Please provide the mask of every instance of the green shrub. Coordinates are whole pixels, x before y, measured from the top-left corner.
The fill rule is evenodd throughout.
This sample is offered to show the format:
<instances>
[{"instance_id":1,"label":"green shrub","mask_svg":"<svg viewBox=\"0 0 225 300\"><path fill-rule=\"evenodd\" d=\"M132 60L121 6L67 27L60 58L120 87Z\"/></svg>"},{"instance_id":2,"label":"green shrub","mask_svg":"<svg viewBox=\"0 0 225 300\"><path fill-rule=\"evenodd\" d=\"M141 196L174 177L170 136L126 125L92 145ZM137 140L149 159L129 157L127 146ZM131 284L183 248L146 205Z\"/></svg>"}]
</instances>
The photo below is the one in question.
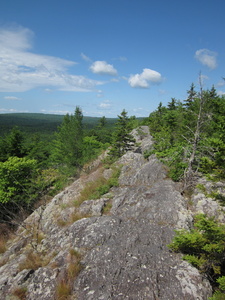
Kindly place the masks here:
<instances>
[{"instance_id":1,"label":"green shrub","mask_svg":"<svg viewBox=\"0 0 225 300\"><path fill-rule=\"evenodd\" d=\"M37 160L15 157L10 157L6 162L0 162L0 203L8 203L13 201L17 203L27 204L31 201L33 197L33 193L35 190L35 180L38 174L37 171Z\"/></svg>"},{"instance_id":2,"label":"green shrub","mask_svg":"<svg viewBox=\"0 0 225 300\"><path fill-rule=\"evenodd\" d=\"M225 300L225 294L222 292L218 290L216 291L215 292L212 297L209 298L209 300Z\"/></svg>"},{"instance_id":3,"label":"green shrub","mask_svg":"<svg viewBox=\"0 0 225 300\"><path fill-rule=\"evenodd\" d=\"M185 254L183 258L197 268L202 272L205 273L214 288L218 288L212 299L214 300L221 299L225 299L224 296L223 291L225 291L225 268L224 270L225 262L225 225L217 223L213 217L209 218L203 214L195 215L194 225L193 229L189 231L184 230L176 231L176 235L173 240L171 244L167 245L170 249L176 252L181 252Z\"/></svg>"},{"instance_id":4,"label":"green shrub","mask_svg":"<svg viewBox=\"0 0 225 300\"><path fill-rule=\"evenodd\" d=\"M225 291L225 276L221 276L221 277L217 279L217 281L219 284L219 288L223 291Z\"/></svg>"}]
</instances>

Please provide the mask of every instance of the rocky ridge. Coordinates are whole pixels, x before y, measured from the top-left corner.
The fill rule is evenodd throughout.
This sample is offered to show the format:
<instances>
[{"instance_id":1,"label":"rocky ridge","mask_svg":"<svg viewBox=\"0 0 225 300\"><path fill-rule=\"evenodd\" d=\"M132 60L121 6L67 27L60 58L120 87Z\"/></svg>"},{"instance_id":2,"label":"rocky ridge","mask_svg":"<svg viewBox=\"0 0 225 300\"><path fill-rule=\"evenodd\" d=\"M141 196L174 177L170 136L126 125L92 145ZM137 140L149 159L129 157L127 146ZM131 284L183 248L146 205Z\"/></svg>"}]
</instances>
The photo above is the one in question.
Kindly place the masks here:
<instances>
[{"instance_id":1,"label":"rocky ridge","mask_svg":"<svg viewBox=\"0 0 225 300\"><path fill-rule=\"evenodd\" d=\"M196 190L190 201L181 195L179 185L167 177L167 170L154 155L145 160L143 152L151 147L153 142L146 125L141 128L133 132L138 146L124 155L116 164L122 166L118 187L114 187L100 199L83 201L79 207L73 204L87 184L96 180L100 174L106 178L110 177L112 170L102 168L99 161L99 167L87 174L82 176L71 185L52 199L49 203L38 208L32 215L28 217L18 231L14 240L9 242L7 251L1 255L0 268L0 299L12 300L21 298L22 291L28 300L39 300L67 299L60 296L64 286L64 297L67 290L68 299L90 300L125 299L171 300L176 299L199 300L208 299L212 292L209 282L193 267L182 259L180 254L171 253L166 245L171 242L174 235L174 229L191 228L194 213L199 212L209 213L224 221L224 209L220 207L218 203Z\"/></svg>"}]
</instances>

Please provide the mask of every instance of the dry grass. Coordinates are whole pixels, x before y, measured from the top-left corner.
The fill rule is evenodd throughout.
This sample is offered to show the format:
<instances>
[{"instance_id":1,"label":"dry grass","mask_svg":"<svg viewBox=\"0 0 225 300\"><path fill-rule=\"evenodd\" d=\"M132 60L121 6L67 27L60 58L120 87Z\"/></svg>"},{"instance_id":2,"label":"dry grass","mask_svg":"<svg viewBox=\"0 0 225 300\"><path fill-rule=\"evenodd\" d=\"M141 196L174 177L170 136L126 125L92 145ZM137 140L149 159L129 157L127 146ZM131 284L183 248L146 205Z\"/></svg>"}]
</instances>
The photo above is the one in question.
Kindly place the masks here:
<instances>
[{"instance_id":1,"label":"dry grass","mask_svg":"<svg viewBox=\"0 0 225 300\"><path fill-rule=\"evenodd\" d=\"M81 256L80 252L79 252L75 249L71 248L69 251L71 258L74 257L78 260L82 259L81 258Z\"/></svg>"},{"instance_id":2,"label":"dry grass","mask_svg":"<svg viewBox=\"0 0 225 300\"><path fill-rule=\"evenodd\" d=\"M27 288L25 287L19 287L15 289L14 290L12 294L18 298L18 299L22 300L26 300L26 298Z\"/></svg>"},{"instance_id":3,"label":"dry grass","mask_svg":"<svg viewBox=\"0 0 225 300\"><path fill-rule=\"evenodd\" d=\"M77 262L71 262L69 265L67 270L68 274L68 279L70 280L74 280L78 275L82 269L82 266L79 261L75 261Z\"/></svg>"},{"instance_id":4,"label":"dry grass","mask_svg":"<svg viewBox=\"0 0 225 300\"><path fill-rule=\"evenodd\" d=\"M76 278L82 269L81 260L82 256L81 255L78 251L74 249L70 249L69 251L70 257L70 261L67 267L66 274L67 275L63 277L65 278L59 282L56 289L56 300L65 300L69 299L70 295L71 295L73 283Z\"/></svg>"},{"instance_id":5,"label":"dry grass","mask_svg":"<svg viewBox=\"0 0 225 300\"><path fill-rule=\"evenodd\" d=\"M8 262L9 259L7 258L2 258L0 261L0 267L4 265Z\"/></svg>"},{"instance_id":6,"label":"dry grass","mask_svg":"<svg viewBox=\"0 0 225 300\"><path fill-rule=\"evenodd\" d=\"M71 285L68 281L64 280L63 280L59 282L56 289L56 300L67 300L69 297L71 293Z\"/></svg>"},{"instance_id":7,"label":"dry grass","mask_svg":"<svg viewBox=\"0 0 225 300\"><path fill-rule=\"evenodd\" d=\"M103 214L105 215L109 215L110 213L110 211L112 207L112 203L109 201L108 201L103 208Z\"/></svg>"},{"instance_id":8,"label":"dry grass","mask_svg":"<svg viewBox=\"0 0 225 300\"><path fill-rule=\"evenodd\" d=\"M19 271L21 271L25 269L30 269L37 270L38 268L46 266L50 262L50 258L46 258L45 254L44 253L40 253L32 252L30 251L27 255L26 260L19 265Z\"/></svg>"},{"instance_id":9,"label":"dry grass","mask_svg":"<svg viewBox=\"0 0 225 300\"><path fill-rule=\"evenodd\" d=\"M2 223L0 223L0 254L4 253L7 249L7 241L11 240L14 236L12 231L6 224Z\"/></svg>"},{"instance_id":10,"label":"dry grass","mask_svg":"<svg viewBox=\"0 0 225 300\"><path fill-rule=\"evenodd\" d=\"M92 198L95 198L95 194L97 189L101 186L107 183L107 180L101 175L99 175L99 177L93 181L87 183L83 190L81 192L79 198L74 201L74 205L75 207L79 207L85 200L88 200Z\"/></svg>"},{"instance_id":11,"label":"dry grass","mask_svg":"<svg viewBox=\"0 0 225 300\"><path fill-rule=\"evenodd\" d=\"M61 227L63 227L68 226L81 219L85 218L90 217L90 215L81 213L79 211L75 210L70 216L67 220L62 219L59 215L57 218L57 225Z\"/></svg>"},{"instance_id":12,"label":"dry grass","mask_svg":"<svg viewBox=\"0 0 225 300\"><path fill-rule=\"evenodd\" d=\"M70 255L70 262L67 270L68 272L68 278L71 279L75 279L79 273L82 269L81 261L82 257L82 255L75 249L71 248L69 251Z\"/></svg>"},{"instance_id":13,"label":"dry grass","mask_svg":"<svg viewBox=\"0 0 225 300\"><path fill-rule=\"evenodd\" d=\"M77 211L75 211L71 214L70 219L70 224L71 224L81 219L90 217L90 215L81 213Z\"/></svg>"},{"instance_id":14,"label":"dry grass","mask_svg":"<svg viewBox=\"0 0 225 300\"><path fill-rule=\"evenodd\" d=\"M7 242L5 238L4 237L0 237L0 254L4 253L7 249L6 242Z\"/></svg>"},{"instance_id":15,"label":"dry grass","mask_svg":"<svg viewBox=\"0 0 225 300\"><path fill-rule=\"evenodd\" d=\"M58 217L57 220L57 224L59 227L63 227L68 225L68 221L63 220L62 218Z\"/></svg>"}]
</instances>

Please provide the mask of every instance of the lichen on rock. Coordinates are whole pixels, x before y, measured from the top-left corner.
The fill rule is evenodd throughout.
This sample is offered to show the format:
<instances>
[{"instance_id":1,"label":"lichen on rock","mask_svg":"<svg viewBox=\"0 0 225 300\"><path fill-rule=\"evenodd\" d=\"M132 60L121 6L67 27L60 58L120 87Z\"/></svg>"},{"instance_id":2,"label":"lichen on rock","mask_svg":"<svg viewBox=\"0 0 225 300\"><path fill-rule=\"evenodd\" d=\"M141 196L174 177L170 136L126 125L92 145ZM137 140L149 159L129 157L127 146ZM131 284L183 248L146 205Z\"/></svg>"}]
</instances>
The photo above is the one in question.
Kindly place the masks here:
<instances>
[{"instance_id":1,"label":"lichen on rock","mask_svg":"<svg viewBox=\"0 0 225 300\"><path fill-rule=\"evenodd\" d=\"M81 219L63 224L59 222L65 208L64 217L68 219L74 209L70 209L73 202L78 196L88 180L93 180L97 168L84 178L80 178L65 190L51 200L44 209L40 223L40 227L44 235L38 249L38 254L49 258L48 264L37 269L19 270L19 260L26 258L27 245L20 247L16 256L9 256L13 243L0 259L7 258L7 262L0 267L0 300L12 295L15 287L26 287L26 299L33 300L50 300L57 299L57 289L63 280L72 299L86 300L129 299L171 300L175 299L206 300L211 294L211 288L209 284L197 270L186 262L183 262L180 254L171 253L167 246L171 241L174 235L174 229L181 228L189 229L192 218L191 212L187 208L186 199L182 196L176 183L167 177L167 173L164 167L153 154L146 160L142 154L151 147L153 142L146 125L140 129L133 132L138 144L134 150L126 153L116 164L123 166L120 174L118 187L113 187L109 196L94 200L86 200L76 210L80 213ZM111 206L110 213L104 215L103 208L110 200ZM75 270L77 263L80 271L75 274L70 270ZM70 258L73 252L79 254L76 259ZM34 216L30 215L29 222L31 222Z\"/></svg>"}]
</instances>

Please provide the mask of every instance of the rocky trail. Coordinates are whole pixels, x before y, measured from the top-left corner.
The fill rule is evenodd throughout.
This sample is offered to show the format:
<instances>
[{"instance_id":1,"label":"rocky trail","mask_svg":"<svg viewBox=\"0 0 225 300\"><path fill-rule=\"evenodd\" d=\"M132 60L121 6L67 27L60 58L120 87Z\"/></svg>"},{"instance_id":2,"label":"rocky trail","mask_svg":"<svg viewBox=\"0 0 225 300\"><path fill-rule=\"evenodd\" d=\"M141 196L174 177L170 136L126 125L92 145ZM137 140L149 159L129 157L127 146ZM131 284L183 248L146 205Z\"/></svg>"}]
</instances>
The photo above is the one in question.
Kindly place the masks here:
<instances>
[{"instance_id":1,"label":"rocky trail","mask_svg":"<svg viewBox=\"0 0 225 300\"><path fill-rule=\"evenodd\" d=\"M193 220L193 214L197 211L213 213L219 211L218 204L214 201L212 212L212 203L202 194L194 194L192 200L192 206L190 210L188 199L183 198L179 189L179 185L168 178L166 169L154 155L145 160L143 152L152 146L152 139L148 131L148 127L143 126L141 131L134 132L138 145L134 150L125 154L116 164L122 167L119 179L119 186L113 188L99 199L83 201L79 206L74 204L87 184L96 180L100 175L108 178L112 171L100 166L87 175L83 175L70 186L56 196L46 205L41 206L30 216L25 220L24 225L19 228L14 240L9 242L7 251L0 258L0 299L9 300L17 299L38 300L68 299L89 300L125 299L134 300L148 299L153 300L185 300L207 299L211 294L211 287L208 281L202 277L198 270L183 260L181 254L172 253L167 246L171 241L174 235L174 229L190 228ZM217 217L224 218L222 213Z\"/></svg>"}]
</instances>

